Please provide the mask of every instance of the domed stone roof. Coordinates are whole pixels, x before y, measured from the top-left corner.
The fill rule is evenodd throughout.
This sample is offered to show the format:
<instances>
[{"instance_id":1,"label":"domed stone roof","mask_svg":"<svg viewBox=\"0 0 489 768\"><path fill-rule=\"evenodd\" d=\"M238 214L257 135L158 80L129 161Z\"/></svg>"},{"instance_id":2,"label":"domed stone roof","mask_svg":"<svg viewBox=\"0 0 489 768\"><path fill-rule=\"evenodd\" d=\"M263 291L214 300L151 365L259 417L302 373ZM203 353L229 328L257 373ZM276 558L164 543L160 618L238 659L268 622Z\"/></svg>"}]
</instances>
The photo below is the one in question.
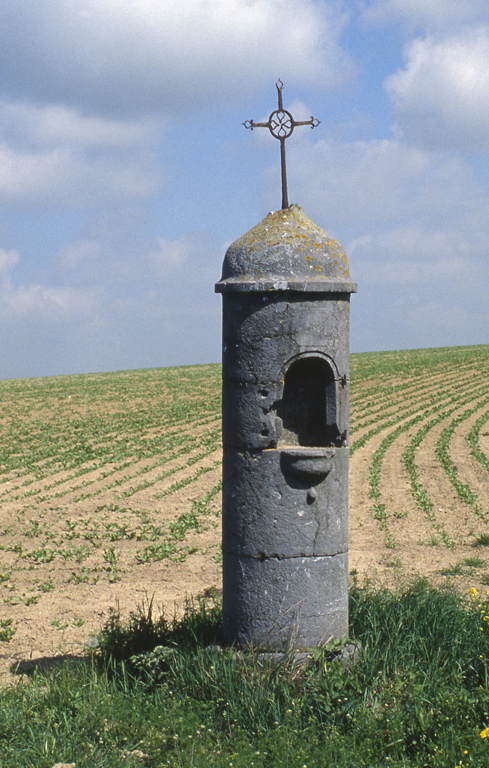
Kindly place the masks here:
<instances>
[{"instance_id":1,"label":"domed stone roof","mask_svg":"<svg viewBox=\"0 0 489 768\"><path fill-rule=\"evenodd\" d=\"M257 225L235 241L228 249L225 256L221 281L216 286L216 291L252 290L256 291L275 290L356 292L357 286L351 279L346 255L342 247L305 216L300 206L293 205L288 208L270 213Z\"/></svg>"}]
</instances>

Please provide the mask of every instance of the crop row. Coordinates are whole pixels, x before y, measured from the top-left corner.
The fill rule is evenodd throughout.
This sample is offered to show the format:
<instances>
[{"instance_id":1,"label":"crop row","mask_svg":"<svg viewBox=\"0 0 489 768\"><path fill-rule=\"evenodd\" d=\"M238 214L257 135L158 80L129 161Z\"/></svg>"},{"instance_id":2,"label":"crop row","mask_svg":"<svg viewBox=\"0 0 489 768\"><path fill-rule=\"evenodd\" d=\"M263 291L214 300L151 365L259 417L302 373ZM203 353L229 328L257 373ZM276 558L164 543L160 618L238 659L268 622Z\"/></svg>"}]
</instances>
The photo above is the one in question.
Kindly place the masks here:
<instances>
[{"instance_id":1,"label":"crop row","mask_svg":"<svg viewBox=\"0 0 489 768\"><path fill-rule=\"evenodd\" d=\"M472 347L452 350L431 350L352 357L352 404L351 437L352 475L355 471L355 457L357 452L369 457L368 494L371 500L370 513L383 537L383 545L394 550L398 546L389 524L395 519L395 530L402 530L399 521L412 528L409 511L412 507L404 489L386 488L383 468L387 457L402 459L403 472L408 482L412 502L432 526L434 532L448 549L463 543L461 534L455 541L453 521L457 514L467 520L469 512L473 516L471 525L474 532L486 529L489 522L489 460L480 445L481 430L489 419L489 347ZM463 457L454 452L453 438L462 433L470 452L470 461L486 473L481 482L474 480L474 471ZM475 418L473 425L466 428L465 423ZM403 486L403 477L399 476L398 485ZM427 483L431 472L432 481Z\"/></svg>"},{"instance_id":2,"label":"crop row","mask_svg":"<svg viewBox=\"0 0 489 768\"><path fill-rule=\"evenodd\" d=\"M220 463L220 366L201 366L144 371L0 382L0 550L2 554L0 594L12 610L19 605L27 609L43 599L44 585L81 587L102 581L117 582L129 578L142 585L152 582L151 565L160 561L181 563L194 553L208 552L208 557L219 561ZM44 615L51 609L45 604Z\"/></svg>"},{"instance_id":3,"label":"crop row","mask_svg":"<svg viewBox=\"0 0 489 768\"><path fill-rule=\"evenodd\" d=\"M60 561L74 563L69 579L83 581L89 572L102 572L109 576L162 559L181 561L199 548L198 538L219 512L220 440L220 366L191 367L0 383L0 504L0 544L10 573L25 567ZM487 527L489 515L488 482L475 484L453 450L453 439L463 432L471 460L489 478L489 459L480 443L489 417L489 346L449 350L425 350L352 356L351 409L351 480L354 484L357 462L366 457L369 467L363 497L369 499L369 515L385 547L400 550L399 530L412 527L415 509L447 550L451 551L460 543L452 517L462 512L473 520L474 537ZM404 497L397 488L387 487L386 465L396 455L405 482ZM219 557L218 532L212 541L212 557ZM437 485L444 488L442 497L438 496ZM353 526L357 510L351 508ZM437 482L428 482L431 471Z\"/></svg>"}]
</instances>

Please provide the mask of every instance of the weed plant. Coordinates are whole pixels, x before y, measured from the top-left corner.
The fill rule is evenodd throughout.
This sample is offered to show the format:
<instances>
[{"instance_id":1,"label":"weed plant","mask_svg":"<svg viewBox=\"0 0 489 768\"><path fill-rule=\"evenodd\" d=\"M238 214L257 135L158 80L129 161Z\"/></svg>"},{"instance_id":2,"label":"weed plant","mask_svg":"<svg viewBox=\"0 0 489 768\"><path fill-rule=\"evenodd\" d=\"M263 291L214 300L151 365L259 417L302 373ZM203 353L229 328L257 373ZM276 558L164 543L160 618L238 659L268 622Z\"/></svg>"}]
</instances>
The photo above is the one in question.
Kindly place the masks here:
<instances>
[{"instance_id":1,"label":"weed plant","mask_svg":"<svg viewBox=\"0 0 489 768\"><path fill-rule=\"evenodd\" d=\"M267 662L255 651L220 647L221 609L215 600L202 598L178 621L155 615L153 604L142 606L125 622L114 612L100 636L99 652L86 663L35 673L33 679L4 690L0 697L0 765L12 768L50 768L58 762L75 763L76 768L194 767L271 768L278 766L317 768L329 765L342 768L489 766L489 699L488 676L489 650L489 603L472 589L469 601L420 580L396 591L370 586L352 586L350 602L351 639L361 647L358 660L345 669L338 656L341 644L331 642L311 652L305 665L297 666L291 653L278 663Z\"/></svg>"},{"instance_id":2,"label":"weed plant","mask_svg":"<svg viewBox=\"0 0 489 768\"><path fill-rule=\"evenodd\" d=\"M100 648L85 662L37 673L0 693L0 768L49 768L58 763L74 763L77 768L159 768L165 766L297 767L406 766L434 768L489 767L488 600L474 593L468 602L420 581L397 591L353 585L350 602L351 639L362 647L358 661L345 672L334 643L313 651L306 665L297 668L291 655L272 667L255 652L220 648L221 611L216 601L201 599L178 621L157 615L151 603L141 607L126 622L114 612L100 637ZM34 605L39 595L12 596L18 569L69 564L71 584L123 579L126 568L166 559L180 562L193 552L184 539L213 524L220 485L191 503L176 520L166 521L155 513L159 500L184 489L218 465L221 367L205 366L0 383L1 446L0 451L0 500L18 504L18 517L3 523L1 550L10 557L0 577L5 602L15 599ZM481 523L483 498L464 485L450 454L450 437L466 418L484 409L466 437L474 458L487 469L489 461L478 443L489 418L487 391L489 346L352 355L352 454L379 436L372 454L369 480L372 511L389 547L396 544L388 529L393 517L409 517L407 510L390 509L381 492L385 458L407 431L413 434L403 456L415 502L433 526L432 541L456 548L436 514L437 503L422 485L416 454L431 429L447 420L436 454L460 499L468 503ZM78 516L62 518L64 534L39 512L38 504L52 502L60 508L86 500L97 504L102 490L111 492L117 504L102 503ZM487 567L482 556L456 561L445 573L476 578L475 569ZM0 641L10 642L16 630L11 617L0 621ZM473 547L488 547L489 538L477 528ZM137 493L150 492L152 504L140 510ZM44 577L38 593L55 588L57 581ZM63 631L66 625L56 618L52 625ZM97 569L86 559L98 555Z\"/></svg>"}]
</instances>

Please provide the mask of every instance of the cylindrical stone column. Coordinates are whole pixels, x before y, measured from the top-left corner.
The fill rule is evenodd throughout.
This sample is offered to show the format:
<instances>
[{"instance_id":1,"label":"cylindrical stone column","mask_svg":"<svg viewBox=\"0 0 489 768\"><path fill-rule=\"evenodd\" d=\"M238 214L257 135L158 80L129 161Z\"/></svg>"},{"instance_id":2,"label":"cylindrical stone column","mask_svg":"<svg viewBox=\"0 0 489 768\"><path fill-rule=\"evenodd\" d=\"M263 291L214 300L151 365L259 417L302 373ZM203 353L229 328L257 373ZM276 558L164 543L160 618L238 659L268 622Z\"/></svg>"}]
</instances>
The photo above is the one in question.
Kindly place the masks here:
<instances>
[{"instance_id":1,"label":"cylindrical stone column","mask_svg":"<svg viewBox=\"0 0 489 768\"><path fill-rule=\"evenodd\" d=\"M306 217L296 205L272 214L230 246L225 257L222 277L215 290L223 294L223 628L225 641L277 650L306 649L348 634L348 439L349 417L349 299L356 286L351 280L344 250Z\"/></svg>"}]
</instances>

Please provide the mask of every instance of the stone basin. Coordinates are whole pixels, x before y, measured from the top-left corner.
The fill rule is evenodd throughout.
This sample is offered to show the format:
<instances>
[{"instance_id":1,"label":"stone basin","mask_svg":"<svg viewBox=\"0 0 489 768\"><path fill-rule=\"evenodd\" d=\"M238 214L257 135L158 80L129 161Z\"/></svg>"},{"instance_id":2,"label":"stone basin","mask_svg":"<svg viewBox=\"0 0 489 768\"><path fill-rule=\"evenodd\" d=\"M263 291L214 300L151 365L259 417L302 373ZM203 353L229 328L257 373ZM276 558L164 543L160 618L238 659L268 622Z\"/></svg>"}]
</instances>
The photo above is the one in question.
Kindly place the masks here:
<instances>
[{"instance_id":1,"label":"stone basin","mask_svg":"<svg viewBox=\"0 0 489 768\"><path fill-rule=\"evenodd\" d=\"M323 481L332 469L335 452L335 448L320 448L305 446L282 447L280 461L282 470L285 474L310 486L316 485Z\"/></svg>"}]
</instances>

